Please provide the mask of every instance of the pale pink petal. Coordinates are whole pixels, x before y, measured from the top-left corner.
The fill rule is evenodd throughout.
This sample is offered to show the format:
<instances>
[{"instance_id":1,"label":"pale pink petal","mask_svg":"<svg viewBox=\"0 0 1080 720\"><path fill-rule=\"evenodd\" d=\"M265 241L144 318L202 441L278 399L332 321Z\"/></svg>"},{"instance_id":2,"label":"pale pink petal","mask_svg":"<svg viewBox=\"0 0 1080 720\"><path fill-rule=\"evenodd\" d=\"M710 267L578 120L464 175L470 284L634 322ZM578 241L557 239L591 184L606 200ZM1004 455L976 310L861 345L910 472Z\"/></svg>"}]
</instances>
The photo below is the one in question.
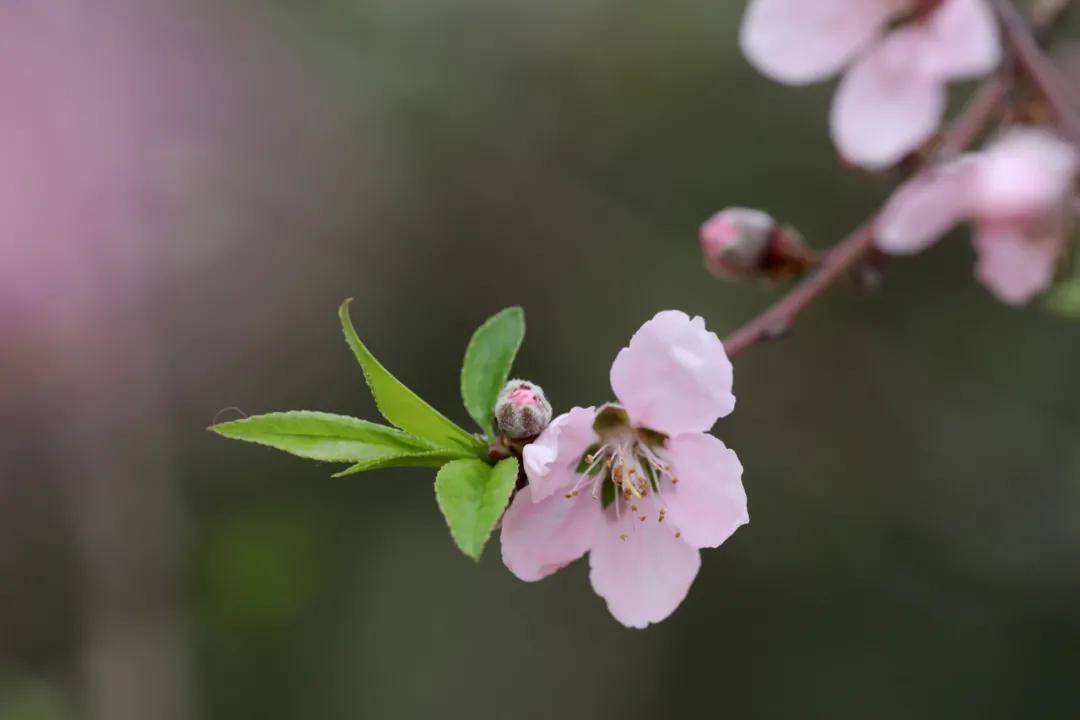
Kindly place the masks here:
<instances>
[{"instance_id":1,"label":"pale pink petal","mask_svg":"<svg viewBox=\"0 0 1080 720\"><path fill-rule=\"evenodd\" d=\"M998 219L1021 219L1048 213L1063 203L1073 185L1078 167L1077 149L1044 129L1017 128L1007 132L983 153L974 199L976 212L981 218Z\"/></svg>"},{"instance_id":2,"label":"pale pink petal","mask_svg":"<svg viewBox=\"0 0 1080 720\"><path fill-rule=\"evenodd\" d=\"M980 76L993 70L1000 63L1001 51L998 27L991 6L984 0L944 0L939 7L917 26L923 32L925 44L920 51L920 61L926 64L928 70L943 79L957 79Z\"/></svg>"},{"instance_id":3,"label":"pale pink petal","mask_svg":"<svg viewBox=\"0 0 1080 720\"><path fill-rule=\"evenodd\" d=\"M576 407L554 419L534 442L526 445L523 454L523 465L529 482L530 494L533 502L539 502L558 490L577 481L578 477L576 470L587 449L599 439L593 428L595 409Z\"/></svg>"},{"instance_id":4,"label":"pale pink petal","mask_svg":"<svg viewBox=\"0 0 1080 720\"><path fill-rule=\"evenodd\" d=\"M746 496L741 480L743 468L735 453L724 445L719 439L705 433L692 433L672 437L667 444L667 451L677 483L664 482L663 500L667 508L666 521L680 532L684 541L695 548L717 547L733 534L738 527L749 522Z\"/></svg>"},{"instance_id":5,"label":"pale pink petal","mask_svg":"<svg viewBox=\"0 0 1080 720\"><path fill-rule=\"evenodd\" d=\"M1064 236L1059 225L1052 223L1036 232L1033 228L1011 223L981 223L976 229L974 244L978 257L976 268L976 277L1004 303L1021 306L1049 287L1053 279L1057 260L1062 250Z\"/></svg>"},{"instance_id":6,"label":"pale pink petal","mask_svg":"<svg viewBox=\"0 0 1080 720\"><path fill-rule=\"evenodd\" d=\"M762 73L778 81L791 84L803 84L827 78L841 69L875 38L893 15L909 3L892 0L752 0L743 17L740 36L740 42L744 55Z\"/></svg>"},{"instance_id":7,"label":"pale pink petal","mask_svg":"<svg viewBox=\"0 0 1080 720\"><path fill-rule=\"evenodd\" d=\"M621 518L616 520L612 506L606 513L606 523L596 534L589 559L591 584L596 593L605 599L609 610L616 620L629 627L642 628L651 623L659 622L671 614L684 599L700 567L699 551L674 536L674 530L666 523L659 523L654 516L641 521L636 514L624 512Z\"/></svg>"},{"instance_id":8,"label":"pale pink petal","mask_svg":"<svg viewBox=\"0 0 1080 720\"><path fill-rule=\"evenodd\" d=\"M888 201L876 223L877 246L885 252L895 254L908 254L918 252L932 244L959 222L970 216L972 211L972 195L981 165L977 157L969 156L925 171L900 186Z\"/></svg>"},{"instance_id":9,"label":"pale pink petal","mask_svg":"<svg viewBox=\"0 0 1080 720\"><path fill-rule=\"evenodd\" d=\"M561 494L551 496L540 502L534 502L525 492L518 492L502 520L501 539L502 559L507 568L520 579L531 582L539 580L553 573L582 556L590 547L598 530L606 525L600 503L587 493L569 499Z\"/></svg>"},{"instance_id":10,"label":"pale pink petal","mask_svg":"<svg viewBox=\"0 0 1080 720\"><path fill-rule=\"evenodd\" d=\"M707 430L721 417L731 412L736 401L732 392L733 370L723 346L716 334L707 330L701 317L691 318L681 311L663 311L647 322L634 334L628 347L621 350L611 368L610 377L612 389L636 426L649 428L669 435Z\"/></svg>"},{"instance_id":11,"label":"pale pink petal","mask_svg":"<svg viewBox=\"0 0 1080 720\"><path fill-rule=\"evenodd\" d=\"M833 102L831 117L832 137L841 155L848 161L873 170L885 169L897 163L931 136L939 125L946 103L945 89L941 80L928 73L918 59L924 42L917 29L909 26L892 34L855 64L842 80Z\"/></svg>"}]
</instances>

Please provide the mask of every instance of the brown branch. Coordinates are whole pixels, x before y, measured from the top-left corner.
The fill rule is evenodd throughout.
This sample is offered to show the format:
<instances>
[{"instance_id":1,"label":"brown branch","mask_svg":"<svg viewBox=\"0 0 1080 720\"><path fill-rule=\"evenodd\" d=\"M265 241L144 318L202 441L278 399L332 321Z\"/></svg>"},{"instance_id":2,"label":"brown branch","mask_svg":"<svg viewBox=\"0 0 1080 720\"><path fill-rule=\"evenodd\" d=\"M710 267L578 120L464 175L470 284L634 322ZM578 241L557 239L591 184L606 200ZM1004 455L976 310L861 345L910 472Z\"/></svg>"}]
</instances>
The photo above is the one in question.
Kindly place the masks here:
<instances>
[{"instance_id":1,"label":"brown branch","mask_svg":"<svg viewBox=\"0 0 1080 720\"><path fill-rule=\"evenodd\" d=\"M964 109L953 121L938 146L935 153L924 165L951 159L963 152L981 136L994 115L1003 107L1011 86L1005 76L1000 74L986 80L971 97Z\"/></svg>"},{"instance_id":2,"label":"brown branch","mask_svg":"<svg viewBox=\"0 0 1080 720\"><path fill-rule=\"evenodd\" d=\"M786 333L805 310L839 280L868 259L874 250L874 224L879 210L827 253L816 271L761 314L726 337L723 344L731 357L760 342L776 338ZM1060 19L1070 4L1070 0L1062 0L1040 16L1038 27L1033 30L1008 0L994 0L1006 38L1011 46L1018 65L1038 87L1057 114L1063 131L1075 142L1080 143L1080 123L1059 74L1040 48L1034 32L1041 32ZM1003 105L1011 84L1003 73L985 80L960 114L952 121L937 149L921 166L948 159L962 152L976 141Z\"/></svg>"},{"instance_id":3,"label":"brown branch","mask_svg":"<svg viewBox=\"0 0 1080 720\"><path fill-rule=\"evenodd\" d=\"M1009 0L993 0L1005 39L1012 51L1013 58L1018 67L1030 80L1056 115L1061 131L1071 142L1080 143L1080 117L1075 100L1070 91L1070 86L1040 46L1032 27ZM1066 7L1063 3L1061 11Z\"/></svg>"},{"instance_id":4,"label":"brown branch","mask_svg":"<svg viewBox=\"0 0 1080 720\"><path fill-rule=\"evenodd\" d=\"M821 295L849 272L866 260L874 249L874 225L878 213L876 212L847 237L832 248L823 258L817 270L763 313L725 338L724 345L729 356L733 356L762 341L776 338L787 332L800 314ZM928 162L935 162L963 151L976 140L1001 107L1006 93L1007 83L998 76L985 81L963 110L951 124L937 150Z\"/></svg>"}]
</instances>

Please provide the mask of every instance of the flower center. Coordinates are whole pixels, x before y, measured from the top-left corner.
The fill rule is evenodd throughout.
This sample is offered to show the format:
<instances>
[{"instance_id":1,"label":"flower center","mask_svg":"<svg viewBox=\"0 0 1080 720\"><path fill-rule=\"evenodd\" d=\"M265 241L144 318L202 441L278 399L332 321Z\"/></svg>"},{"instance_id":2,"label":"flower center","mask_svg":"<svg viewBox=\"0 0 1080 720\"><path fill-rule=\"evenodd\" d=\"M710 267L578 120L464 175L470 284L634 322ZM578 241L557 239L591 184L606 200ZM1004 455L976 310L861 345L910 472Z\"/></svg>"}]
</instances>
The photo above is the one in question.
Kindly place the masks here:
<instances>
[{"instance_id":1,"label":"flower center","mask_svg":"<svg viewBox=\"0 0 1080 720\"><path fill-rule=\"evenodd\" d=\"M588 449L578 465L579 479L565 495L567 499L575 498L586 491L606 509L612 506L617 519L628 513L643 523L648 521L665 522L667 508L663 496L663 488L666 482L673 486L678 484L664 447L666 436L646 429L632 428L628 424L606 422L602 410L596 424L601 441Z\"/></svg>"}]
</instances>

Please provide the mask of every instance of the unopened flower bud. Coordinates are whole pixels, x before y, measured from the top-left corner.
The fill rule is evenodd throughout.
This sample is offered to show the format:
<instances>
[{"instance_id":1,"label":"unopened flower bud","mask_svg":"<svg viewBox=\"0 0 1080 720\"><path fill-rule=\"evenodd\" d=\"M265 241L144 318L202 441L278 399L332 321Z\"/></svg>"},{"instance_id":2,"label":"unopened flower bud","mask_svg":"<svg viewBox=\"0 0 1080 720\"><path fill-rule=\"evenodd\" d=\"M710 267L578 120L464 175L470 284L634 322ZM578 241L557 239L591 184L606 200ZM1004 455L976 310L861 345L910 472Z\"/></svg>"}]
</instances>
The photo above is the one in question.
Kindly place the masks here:
<instances>
[{"instance_id":1,"label":"unopened flower bud","mask_svg":"<svg viewBox=\"0 0 1080 720\"><path fill-rule=\"evenodd\" d=\"M700 233L701 246L707 268L717 277L740 280L755 278L782 279L801 276L814 266L817 260L816 253L806 246L798 232L788 226L782 226L769 214L756 209L733 207L717 212L702 227Z\"/></svg>"},{"instance_id":2,"label":"unopened flower bud","mask_svg":"<svg viewBox=\"0 0 1080 720\"><path fill-rule=\"evenodd\" d=\"M539 386L525 380L511 380L506 385L498 397L495 410L496 421L501 432L512 440L520 440L537 436L545 429L552 419L552 407Z\"/></svg>"}]
</instances>

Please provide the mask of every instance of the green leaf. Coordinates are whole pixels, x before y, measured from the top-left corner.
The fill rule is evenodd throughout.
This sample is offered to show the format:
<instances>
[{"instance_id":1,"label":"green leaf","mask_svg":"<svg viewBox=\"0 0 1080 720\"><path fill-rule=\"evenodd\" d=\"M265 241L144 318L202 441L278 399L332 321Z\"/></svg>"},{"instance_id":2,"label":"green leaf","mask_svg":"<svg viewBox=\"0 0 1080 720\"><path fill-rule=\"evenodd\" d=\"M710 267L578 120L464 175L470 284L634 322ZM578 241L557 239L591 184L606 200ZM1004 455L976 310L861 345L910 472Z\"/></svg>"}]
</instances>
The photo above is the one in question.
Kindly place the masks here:
<instances>
[{"instance_id":1,"label":"green leaf","mask_svg":"<svg viewBox=\"0 0 1080 720\"><path fill-rule=\"evenodd\" d=\"M434 451L425 453L414 453L388 456L360 462L352 465L344 470L334 474L332 478L339 478L370 470L398 467L423 467L440 468L450 461L467 457L471 459L474 455L466 455L460 452Z\"/></svg>"},{"instance_id":2,"label":"green leaf","mask_svg":"<svg viewBox=\"0 0 1080 720\"><path fill-rule=\"evenodd\" d=\"M347 300L339 307L339 316L345 337L361 367L379 410L388 421L399 428L443 447L464 449L474 456L483 455L486 451L485 444L445 417L398 380L375 358L357 336L349 315L349 304L352 300Z\"/></svg>"},{"instance_id":3,"label":"green leaf","mask_svg":"<svg viewBox=\"0 0 1080 720\"><path fill-rule=\"evenodd\" d=\"M522 342L525 331L524 311L519 307L512 307L503 310L490 318L479 327L473 335L466 350L461 377L461 392L466 409L482 430L490 436L497 397L507 382L513 362Z\"/></svg>"},{"instance_id":4,"label":"green leaf","mask_svg":"<svg viewBox=\"0 0 1080 720\"><path fill-rule=\"evenodd\" d=\"M472 559L478 560L493 528L500 518L509 501L518 476L518 462L516 458L506 458L493 467L477 459L462 459L446 463L438 473L435 484L436 499L449 527L451 534L459 548Z\"/></svg>"},{"instance_id":5,"label":"green leaf","mask_svg":"<svg viewBox=\"0 0 1080 720\"><path fill-rule=\"evenodd\" d=\"M294 411L267 414L215 425L209 429L225 437L269 446L304 458L332 462L352 462L364 465L368 469L406 464L406 458L417 464L437 466L448 460L470 456L465 450L442 448L400 430L355 418L314 411Z\"/></svg>"},{"instance_id":6,"label":"green leaf","mask_svg":"<svg viewBox=\"0 0 1080 720\"><path fill-rule=\"evenodd\" d=\"M1071 318L1080 318L1080 277L1075 277L1054 287L1046 299L1046 306L1052 313Z\"/></svg>"}]
</instances>

